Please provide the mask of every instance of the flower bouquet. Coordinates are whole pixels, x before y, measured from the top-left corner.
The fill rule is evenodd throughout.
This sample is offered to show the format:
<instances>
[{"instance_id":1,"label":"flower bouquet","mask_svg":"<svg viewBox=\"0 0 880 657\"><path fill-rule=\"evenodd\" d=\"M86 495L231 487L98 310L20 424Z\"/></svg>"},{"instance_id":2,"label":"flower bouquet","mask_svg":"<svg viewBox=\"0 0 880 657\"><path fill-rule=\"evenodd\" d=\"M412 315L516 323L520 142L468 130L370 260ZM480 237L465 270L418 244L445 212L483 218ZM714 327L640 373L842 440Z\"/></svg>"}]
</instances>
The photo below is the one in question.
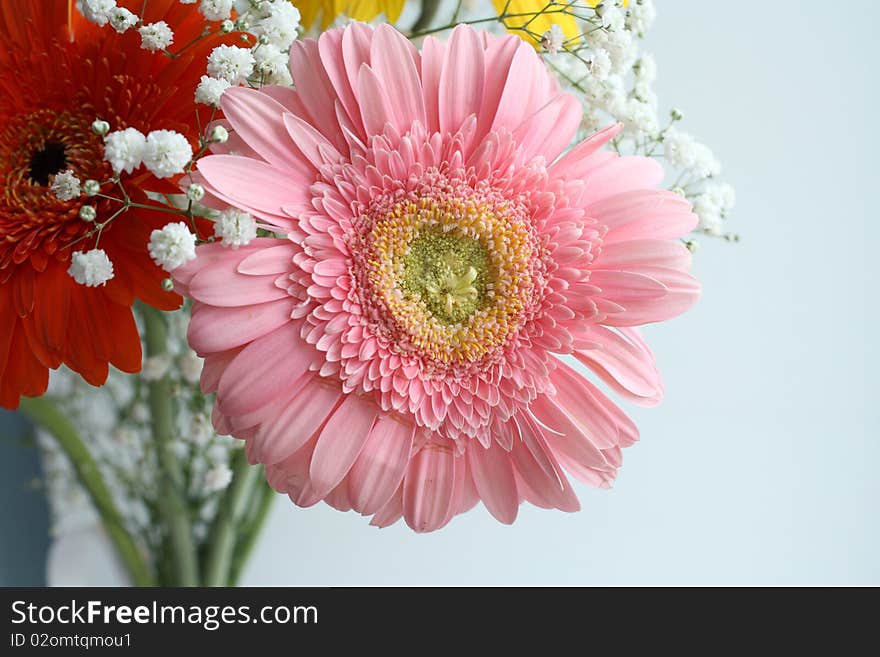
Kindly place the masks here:
<instances>
[{"instance_id":1,"label":"flower bouquet","mask_svg":"<svg viewBox=\"0 0 880 657\"><path fill-rule=\"evenodd\" d=\"M723 226L734 199L710 150L679 129L681 111L661 119L652 87L658 65L639 45L655 14L653 2L506 0L484 2L259 0L4 0L0 5L0 80L0 405L21 409L38 427L52 507L60 525L78 498L97 516L130 582L139 585L228 585L236 582L277 490L301 507L321 502L366 516L379 528L402 520L416 532L436 531L480 502L499 522L512 523L522 502L572 512L580 506L569 479L608 488L639 430L605 392L648 407L661 401L662 382L638 326L675 317L696 302L700 286L688 273L697 234L735 239Z\"/></svg>"}]
</instances>

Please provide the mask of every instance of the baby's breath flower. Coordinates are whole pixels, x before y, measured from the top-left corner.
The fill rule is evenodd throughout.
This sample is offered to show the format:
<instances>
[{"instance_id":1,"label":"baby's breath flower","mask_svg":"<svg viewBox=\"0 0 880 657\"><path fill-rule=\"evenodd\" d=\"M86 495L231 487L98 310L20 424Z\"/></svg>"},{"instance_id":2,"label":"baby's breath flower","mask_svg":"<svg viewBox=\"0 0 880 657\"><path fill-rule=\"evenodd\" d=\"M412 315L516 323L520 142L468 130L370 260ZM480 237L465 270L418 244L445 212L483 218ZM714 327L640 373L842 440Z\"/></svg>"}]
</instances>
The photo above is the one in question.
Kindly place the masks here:
<instances>
[{"instance_id":1,"label":"baby's breath flower","mask_svg":"<svg viewBox=\"0 0 880 657\"><path fill-rule=\"evenodd\" d=\"M285 85L290 85L292 80L289 68L288 55L282 52L277 46L271 44L267 45L263 45L254 52L256 71L260 75L260 79L264 84Z\"/></svg>"},{"instance_id":2,"label":"baby's breath flower","mask_svg":"<svg viewBox=\"0 0 880 657\"><path fill-rule=\"evenodd\" d=\"M721 173L721 165L709 147L701 143L695 144L695 160L691 169L699 178L707 178L716 176Z\"/></svg>"},{"instance_id":3,"label":"baby's breath flower","mask_svg":"<svg viewBox=\"0 0 880 657\"><path fill-rule=\"evenodd\" d=\"M612 65L611 58L606 50L601 48L594 51L590 61L590 74L595 78L599 80L603 80L607 78L611 71Z\"/></svg>"},{"instance_id":4,"label":"baby's breath flower","mask_svg":"<svg viewBox=\"0 0 880 657\"><path fill-rule=\"evenodd\" d=\"M100 26L106 25L109 19L109 14L116 6L116 0L81 0L76 4L82 14L87 20Z\"/></svg>"},{"instance_id":5,"label":"baby's breath flower","mask_svg":"<svg viewBox=\"0 0 880 657\"><path fill-rule=\"evenodd\" d=\"M105 157L117 175L123 171L130 173L141 164L147 139L141 132L134 128L126 128L126 129L110 133L104 138L105 148Z\"/></svg>"},{"instance_id":6,"label":"baby's breath flower","mask_svg":"<svg viewBox=\"0 0 880 657\"><path fill-rule=\"evenodd\" d=\"M180 357L178 362L181 375L185 381L191 384L195 384L199 381L203 367L203 359L197 356L194 352L187 350Z\"/></svg>"},{"instance_id":7,"label":"baby's breath flower","mask_svg":"<svg viewBox=\"0 0 880 657\"><path fill-rule=\"evenodd\" d=\"M206 19L210 21L221 21L229 18L232 10L233 0L201 0L199 10Z\"/></svg>"},{"instance_id":8,"label":"baby's breath flower","mask_svg":"<svg viewBox=\"0 0 880 657\"><path fill-rule=\"evenodd\" d=\"M612 31L622 31L625 26L625 13L611 0L606 0L595 7L596 14L601 18L603 27L607 28Z\"/></svg>"},{"instance_id":9,"label":"baby's breath flower","mask_svg":"<svg viewBox=\"0 0 880 657\"><path fill-rule=\"evenodd\" d=\"M687 133L671 128L665 132L663 140L665 158L670 165L677 168L688 169L694 165L696 161L696 143L692 136Z\"/></svg>"},{"instance_id":10,"label":"baby's breath flower","mask_svg":"<svg viewBox=\"0 0 880 657\"><path fill-rule=\"evenodd\" d=\"M79 196L81 192L80 180L76 177L71 169L68 169L55 175L50 186L50 188L58 199L62 201L69 201Z\"/></svg>"},{"instance_id":11,"label":"baby's breath flower","mask_svg":"<svg viewBox=\"0 0 880 657\"><path fill-rule=\"evenodd\" d=\"M630 4L627 20L630 29L637 34L643 34L651 25L656 17L656 9L653 0L639 0Z\"/></svg>"},{"instance_id":12,"label":"baby's breath flower","mask_svg":"<svg viewBox=\"0 0 880 657\"><path fill-rule=\"evenodd\" d=\"M214 107L219 107L221 96L231 85L227 80L220 78L215 78L203 75L196 89L195 96L195 102L205 104Z\"/></svg>"},{"instance_id":13,"label":"baby's breath flower","mask_svg":"<svg viewBox=\"0 0 880 657\"><path fill-rule=\"evenodd\" d=\"M195 247L196 237L189 229L186 223L182 222L170 223L160 229L153 230L150 237L148 248L150 255L157 265L170 272L196 257Z\"/></svg>"},{"instance_id":14,"label":"baby's breath flower","mask_svg":"<svg viewBox=\"0 0 880 657\"><path fill-rule=\"evenodd\" d=\"M561 28L558 24L554 23L542 36L540 42L542 47L550 54L556 54L562 47L565 39L564 34Z\"/></svg>"},{"instance_id":15,"label":"baby's breath flower","mask_svg":"<svg viewBox=\"0 0 880 657\"><path fill-rule=\"evenodd\" d=\"M248 244L256 237L257 231L256 221L249 213L233 208L228 208L220 213L215 222L214 231L216 236L221 239L221 243L225 246L230 246L234 248Z\"/></svg>"},{"instance_id":16,"label":"baby's breath flower","mask_svg":"<svg viewBox=\"0 0 880 657\"><path fill-rule=\"evenodd\" d=\"M160 178L167 178L183 172L187 164L193 157L192 147L183 135L174 131L166 130L151 131L147 136L143 156L143 163L153 174Z\"/></svg>"},{"instance_id":17,"label":"baby's breath flower","mask_svg":"<svg viewBox=\"0 0 880 657\"><path fill-rule=\"evenodd\" d=\"M207 72L211 77L224 79L231 85L240 85L246 83L248 78L253 72L255 61L254 54L248 49L234 46L220 45L213 49L208 58Z\"/></svg>"},{"instance_id":18,"label":"baby's breath flower","mask_svg":"<svg viewBox=\"0 0 880 657\"><path fill-rule=\"evenodd\" d=\"M171 357L167 354L158 354L145 358L143 361L141 376L145 381L157 381L163 378L169 371L171 364Z\"/></svg>"},{"instance_id":19,"label":"baby's breath flower","mask_svg":"<svg viewBox=\"0 0 880 657\"><path fill-rule=\"evenodd\" d=\"M104 286L113 277L114 273L112 263L106 253L101 249L93 249L86 252L79 251L72 254L71 263L67 272L77 283L90 287Z\"/></svg>"},{"instance_id":20,"label":"baby's breath flower","mask_svg":"<svg viewBox=\"0 0 880 657\"><path fill-rule=\"evenodd\" d=\"M163 50L169 47L173 42L173 33L168 24L164 21L157 21L159 22L144 25L138 29L142 39L141 48L147 50Z\"/></svg>"},{"instance_id":21,"label":"baby's breath flower","mask_svg":"<svg viewBox=\"0 0 880 657\"><path fill-rule=\"evenodd\" d=\"M269 14L257 21L251 31L258 36L266 36L269 43L283 50L288 49L298 36L297 29L301 18L299 10L290 2L264 3L263 8Z\"/></svg>"},{"instance_id":22,"label":"baby's breath flower","mask_svg":"<svg viewBox=\"0 0 880 657\"><path fill-rule=\"evenodd\" d=\"M123 7L114 7L108 14L109 23L117 33L123 33L136 25L139 21L138 17L134 13Z\"/></svg>"},{"instance_id":23,"label":"baby's breath flower","mask_svg":"<svg viewBox=\"0 0 880 657\"><path fill-rule=\"evenodd\" d=\"M221 491L228 487L232 480L232 472L227 464L221 462L216 465L206 472L204 479L205 492L210 494Z\"/></svg>"}]
</instances>

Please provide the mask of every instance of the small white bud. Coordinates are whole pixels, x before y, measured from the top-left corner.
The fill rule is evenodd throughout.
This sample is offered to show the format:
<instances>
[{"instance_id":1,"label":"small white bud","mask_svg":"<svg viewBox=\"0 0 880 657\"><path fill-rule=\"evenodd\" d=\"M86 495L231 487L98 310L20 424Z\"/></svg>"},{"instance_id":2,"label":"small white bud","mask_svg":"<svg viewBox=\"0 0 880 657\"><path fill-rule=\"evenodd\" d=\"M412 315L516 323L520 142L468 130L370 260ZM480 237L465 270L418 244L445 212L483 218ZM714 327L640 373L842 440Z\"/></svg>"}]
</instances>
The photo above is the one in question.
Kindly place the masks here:
<instances>
[{"instance_id":1,"label":"small white bud","mask_svg":"<svg viewBox=\"0 0 880 657\"><path fill-rule=\"evenodd\" d=\"M203 186L197 183L194 183L189 185L187 189L186 195L189 200L196 202L200 201L205 195L205 191Z\"/></svg>"},{"instance_id":2,"label":"small white bud","mask_svg":"<svg viewBox=\"0 0 880 657\"><path fill-rule=\"evenodd\" d=\"M89 179L84 182L83 187L83 191L87 197L92 197L99 193L101 188L99 181L93 179Z\"/></svg>"},{"instance_id":3,"label":"small white bud","mask_svg":"<svg viewBox=\"0 0 880 657\"><path fill-rule=\"evenodd\" d=\"M226 128L220 125L216 125L212 130L210 134L209 140L214 143L225 143L228 139L229 136Z\"/></svg>"},{"instance_id":4,"label":"small white bud","mask_svg":"<svg viewBox=\"0 0 880 657\"><path fill-rule=\"evenodd\" d=\"M96 209L90 205L83 205L79 211L79 215L80 219L86 222L92 222L96 219L97 215Z\"/></svg>"},{"instance_id":5,"label":"small white bud","mask_svg":"<svg viewBox=\"0 0 880 657\"><path fill-rule=\"evenodd\" d=\"M221 23L221 30L225 35L231 32L235 29L235 25L232 20L227 19Z\"/></svg>"},{"instance_id":6,"label":"small white bud","mask_svg":"<svg viewBox=\"0 0 880 657\"><path fill-rule=\"evenodd\" d=\"M168 292L173 291L174 287L173 279L169 278L164 278L161 283L163 290L168 291Z\"/></svg>"},{"instance_id":7,"label":"small white bud","mask_svg":"<svg viewBox=\"0 0 880 657\"><path fill-rule=\"evenodd\" d=\"M109 123L105 121L100 119L96 119L91 125L91 129L93 133L99 136L104 136L109 132L110 128Z\"/></svg>"}]
</instances>

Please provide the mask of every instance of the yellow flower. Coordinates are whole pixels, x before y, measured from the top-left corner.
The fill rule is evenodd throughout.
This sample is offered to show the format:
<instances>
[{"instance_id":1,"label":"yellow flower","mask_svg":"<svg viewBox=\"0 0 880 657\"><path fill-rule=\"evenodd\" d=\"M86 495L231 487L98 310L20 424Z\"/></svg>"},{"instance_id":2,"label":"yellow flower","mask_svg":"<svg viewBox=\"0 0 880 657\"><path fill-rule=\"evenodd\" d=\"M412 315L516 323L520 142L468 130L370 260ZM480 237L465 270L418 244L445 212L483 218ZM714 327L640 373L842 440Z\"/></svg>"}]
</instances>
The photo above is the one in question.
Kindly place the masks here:
<instances>
[{"instance_id":1,"label":"yellow flower","mask_svg":"<svg viewBox=\"0 0 880 657\"><path fill-rule=\"evenodd\" d=\"M595 7L602 0L531 0L492 0L499 16L506 15L503 21L508 31L517 34L537 47L543 34L549 30L553 24L558 24L566 40L576 38L580 32L576 19L572 14L585 5ZM624 6L629 3L625 0Z\"/></svg>"},{"instance_id":2,"label":"yellow flower","mask_svg":"<svg viewBox=\"0 0 880 657\"><path fill-rule=\"evenodd\" d=\"M369 21L380 15L384 15L388 22L393 23L398 19L404 6L405 0L295 0L294 4L299 9L301 16L301 24L308 29L314 24L318 17L321 17L321 29L327 29L338 16L343 15L355 20L364 21Z\"/></svg>"}]
</instances>

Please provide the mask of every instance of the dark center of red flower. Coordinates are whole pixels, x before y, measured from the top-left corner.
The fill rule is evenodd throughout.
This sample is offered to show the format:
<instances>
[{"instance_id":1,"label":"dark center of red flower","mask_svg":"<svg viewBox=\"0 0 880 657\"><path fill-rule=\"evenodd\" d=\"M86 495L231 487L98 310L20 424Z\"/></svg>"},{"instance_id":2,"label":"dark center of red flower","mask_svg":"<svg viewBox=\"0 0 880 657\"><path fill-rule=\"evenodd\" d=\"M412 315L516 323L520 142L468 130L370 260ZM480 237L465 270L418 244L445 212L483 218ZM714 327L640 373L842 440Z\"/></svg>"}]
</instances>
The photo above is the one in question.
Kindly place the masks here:
<instances>
[{"instance_id":1,"label":"dark center of red flower","mask_svg":"<svg viewBox=\"0 0 880 657\"><path fill-rule=\"evenodd\" d=\"M67 168L67 157L65 145L59 142L52 141L44 144L41 149L33 153L30 160L29 173L30 180L39 185L43 186L47 186L52 175L62 172Z\"/></svg>"}]
</instances>

